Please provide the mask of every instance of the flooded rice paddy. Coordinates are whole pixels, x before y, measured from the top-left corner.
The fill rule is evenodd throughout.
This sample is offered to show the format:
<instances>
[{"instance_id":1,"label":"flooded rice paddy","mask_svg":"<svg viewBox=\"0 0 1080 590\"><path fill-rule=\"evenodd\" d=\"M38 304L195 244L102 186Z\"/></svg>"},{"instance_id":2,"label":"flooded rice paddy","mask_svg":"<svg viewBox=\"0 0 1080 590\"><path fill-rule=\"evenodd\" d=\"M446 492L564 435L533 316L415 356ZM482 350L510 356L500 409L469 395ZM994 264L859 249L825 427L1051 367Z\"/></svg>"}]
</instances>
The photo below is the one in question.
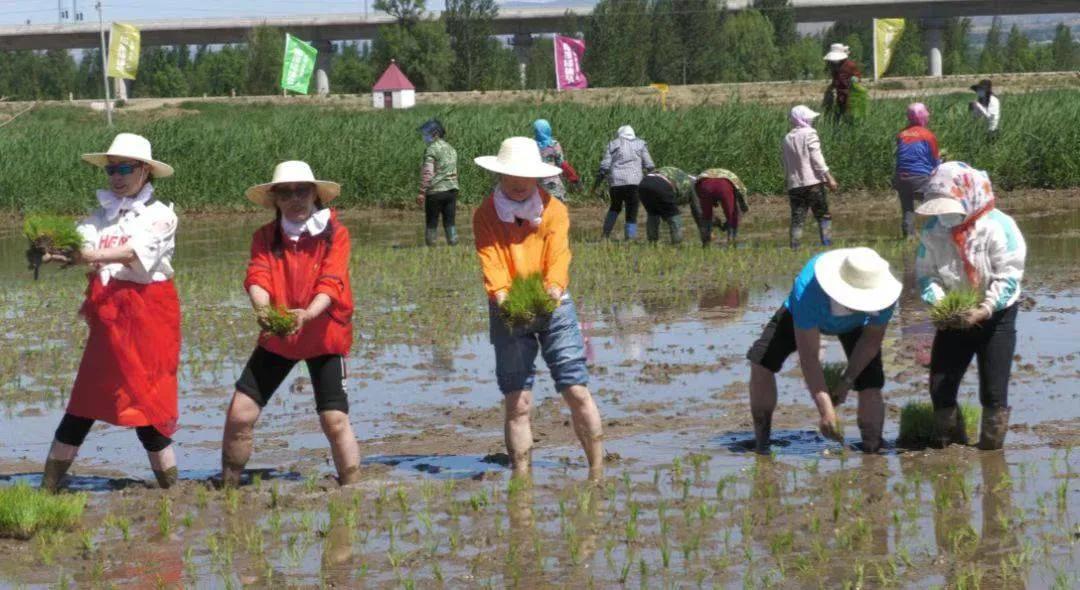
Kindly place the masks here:
<instances>
[{"instance_id":1,"label":"flooded rice paddy","mask_svg":"<svg viewBox=\"0 0 1080 590\"><path fill-rule=\"evenodd\" d=\"M357 341L349 361L350 415L360 440L366 477L358 486L339 490L303 369L290 376L259 421L247 485L237 490L216 491L223 414L257 331L240 284L256 216L182 218L175 267L184 310L179 455L182 484L166 493L152 487L149 466L133 431L98 425L83 448L68 487L91 493L81 527L24 541L0 540L0 587L491 587L1072 588L1080 584L1080 371L1080 209L1075 191L1005 195L1003 208L1016 216L1030 248L1012 385L1013 425L1003 453L954 447L943 451L886 450L872 457L859 453L853 403L841 408L848 427L846 445L823 440L793 357L781 372L772 457L751 454L745 351L785 296L793 274L814 250L787 251L784 203L773 199L753 207L739 250L596 243L598 209L576 209L571 291L578 303L610 460L605 479L592 483L551 380L542 369L537 386L533 480L511 482L503 453L502 418L478 269L470 246L420 248L419 215L390 211L346 214L352 236ZM76 314L85 282L75 271L46 270L35 283L21 261L25 245L13 223L0 228L0 486L22 481L35 485L76 368L86 330ZM885 343L887 440L895 440L900 406L924 398L931 329L914 289L914 245L894 240L899 214L888 197L865 195L834 204L839 240L872 244L892 261L906 288ZM965 400L977 403L974 367L961 389ZM827 340L826 359L843 360L838 341Z\"/></svg>"}]
</instances>

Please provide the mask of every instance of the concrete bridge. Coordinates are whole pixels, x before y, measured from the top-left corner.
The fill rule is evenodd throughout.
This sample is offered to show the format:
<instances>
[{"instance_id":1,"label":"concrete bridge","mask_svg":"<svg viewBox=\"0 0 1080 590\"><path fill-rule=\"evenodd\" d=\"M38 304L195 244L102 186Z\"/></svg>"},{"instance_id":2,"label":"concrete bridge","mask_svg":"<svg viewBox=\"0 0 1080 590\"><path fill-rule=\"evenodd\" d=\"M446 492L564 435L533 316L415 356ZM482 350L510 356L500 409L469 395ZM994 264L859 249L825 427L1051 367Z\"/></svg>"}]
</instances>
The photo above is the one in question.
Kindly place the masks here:
<instances>
[{"instance_id":1,"label":"concrete bridge","mask_svg":"<svg viewBox=\"0 0 1080 590\"><path fill-rule=\"evenodd\" d=\"M278 27L306 40L314 41L321 54L327 54L331 41L372 39L378 28L393 23L394 19L385 15L367 15L354 13L264 18L186 19L130 21L141 29L143 45L218 44L243 42L252 29L259 26ZM931 75L941 75L941 28L938 19L961 16L1070 13L1080 11L1080 0L792 0L795 17L799 22L821 22L844 18L861 19L899 17L920 19L930 32L930 53ZM0 50L33 49L73 49L99 47L100 41L97 23L50 25L24 25L0 27ZM536 8L501 10L495 22L495 34L515 36L515 45L529 44L533 35L558 32L564 21L565 9ZM753 6L753 0L727 0L728 10L740 10ZM575 12L581 16L588 16L588 9Z\"/></svg>"}]
</instances>

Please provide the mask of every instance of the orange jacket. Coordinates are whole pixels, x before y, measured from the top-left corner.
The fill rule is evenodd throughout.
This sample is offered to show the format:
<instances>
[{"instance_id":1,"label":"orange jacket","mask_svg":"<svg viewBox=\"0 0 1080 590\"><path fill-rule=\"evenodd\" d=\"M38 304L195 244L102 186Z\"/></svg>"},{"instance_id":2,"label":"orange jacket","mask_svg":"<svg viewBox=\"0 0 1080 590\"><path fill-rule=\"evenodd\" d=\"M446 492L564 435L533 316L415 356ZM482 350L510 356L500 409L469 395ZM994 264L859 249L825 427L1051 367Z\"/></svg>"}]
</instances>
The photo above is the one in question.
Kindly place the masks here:
<instances>
[{"instance_id":1,"label":"orange jacket","mask_svg":"<svg viewBox=\"0 0 1080 590\"><path fill-rule=\"evenodd\" d=\"M543 209L540 226L535 228L525 221L517 223L507 223L500 220L495 210L493 196L489 195L473 215L473 228L476 247L481 264L486 292L492 300L499 291L508 291L514 277L542 273L546 287L557 286L564 291L568 288L571 256L569 245L569 215L565 204L542 191Z\"/></svg>"},{"instance_id":2,"label":"orange jacket","mask_svg":"<svg viewBox=\"0 0 1080 590\"><path fill-rule=\"evenodd\" d=\"M283 357L300 360L328 354L347 355L352 343L352 315L354 308L349 276L350 242L348 230L337 218L336 212L332 212L330 224L331 238L327 241L325 233L315 236L305 234L295 243L281 235L282 254L275 254L272 249L276 236L280 231L280 223L276 220L259 228L253 235L250 260L244 285L246 292L253 285L258 285L269 293L273 305L291 309L306 308L317 294L324 293L333 301L326 312L305 324L299 333L286 337L280 337L265 332L259 335L259 346Z\"/></svg>"}]
</instances>

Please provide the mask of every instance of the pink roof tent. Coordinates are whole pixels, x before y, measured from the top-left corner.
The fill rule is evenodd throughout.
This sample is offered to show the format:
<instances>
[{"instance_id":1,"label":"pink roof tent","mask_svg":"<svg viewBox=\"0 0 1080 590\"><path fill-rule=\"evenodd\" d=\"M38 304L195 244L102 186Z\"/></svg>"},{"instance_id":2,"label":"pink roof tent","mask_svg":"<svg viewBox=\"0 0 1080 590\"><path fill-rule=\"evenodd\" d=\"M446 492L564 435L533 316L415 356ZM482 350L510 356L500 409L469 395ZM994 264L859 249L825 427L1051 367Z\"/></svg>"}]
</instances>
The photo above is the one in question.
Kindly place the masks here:
<instances>
[{"instance_id":1,"label":"pink roof tent","mask_svg":"<svg viewBox=\"0 0 1080 590\"><path fill-rule=\"evenodd\" d=\"M392 60L390 64L374 85L373 92L389 92L401 90L415 90L414 86L403 73L397 65L395 60Z\"/></svg>"}]
</instances>

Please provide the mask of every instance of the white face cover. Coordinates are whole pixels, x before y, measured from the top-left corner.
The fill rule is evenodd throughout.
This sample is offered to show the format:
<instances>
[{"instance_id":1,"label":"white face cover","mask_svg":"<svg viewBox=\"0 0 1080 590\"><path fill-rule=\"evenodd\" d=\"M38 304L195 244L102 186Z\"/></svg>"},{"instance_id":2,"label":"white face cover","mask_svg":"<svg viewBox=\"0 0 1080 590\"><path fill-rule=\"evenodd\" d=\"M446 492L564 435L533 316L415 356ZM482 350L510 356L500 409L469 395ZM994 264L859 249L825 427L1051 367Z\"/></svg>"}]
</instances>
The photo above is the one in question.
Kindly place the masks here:
<instances>
[{"instance_id":1,"label":"white face cover","mask_svg":"<svg viewBox=\"0 0 1080 590\"><path fill-rule=\"evenodd\" d=\"M959 213L940 214L938 218L941 225L946 228L952 228L961 224L964 220L964 215Z\"/></svg>"}]
</instances>

